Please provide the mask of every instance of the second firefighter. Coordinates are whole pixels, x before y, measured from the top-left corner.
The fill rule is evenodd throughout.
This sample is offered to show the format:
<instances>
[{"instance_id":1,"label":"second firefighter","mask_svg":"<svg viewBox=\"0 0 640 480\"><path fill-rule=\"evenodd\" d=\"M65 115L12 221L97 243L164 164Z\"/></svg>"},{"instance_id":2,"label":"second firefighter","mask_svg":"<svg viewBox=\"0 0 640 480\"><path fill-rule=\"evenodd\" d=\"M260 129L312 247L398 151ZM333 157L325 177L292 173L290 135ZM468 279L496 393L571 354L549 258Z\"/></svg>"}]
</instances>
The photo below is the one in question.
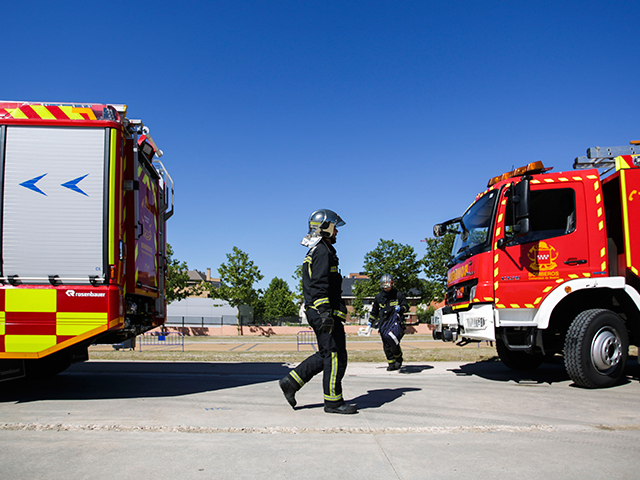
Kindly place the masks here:
<instances>
[{"instance_id":1,"label":"second firefighter","mask_svg":"<svg viewBox=\"0 0 640 480\"><path fill-rule=\"evenodd\" d=\"M381 336L384 351L388 364L387 370L391 371L400 369L403 362L403 356L400 342L404 333L404 316L410 309L404 294L396 289L393 277L389 274L384 274L381 278L380 282L381 292L377 294L373 301L371 313L371 322L373 328L378 328Z\"/></svg>"}]
</instances>

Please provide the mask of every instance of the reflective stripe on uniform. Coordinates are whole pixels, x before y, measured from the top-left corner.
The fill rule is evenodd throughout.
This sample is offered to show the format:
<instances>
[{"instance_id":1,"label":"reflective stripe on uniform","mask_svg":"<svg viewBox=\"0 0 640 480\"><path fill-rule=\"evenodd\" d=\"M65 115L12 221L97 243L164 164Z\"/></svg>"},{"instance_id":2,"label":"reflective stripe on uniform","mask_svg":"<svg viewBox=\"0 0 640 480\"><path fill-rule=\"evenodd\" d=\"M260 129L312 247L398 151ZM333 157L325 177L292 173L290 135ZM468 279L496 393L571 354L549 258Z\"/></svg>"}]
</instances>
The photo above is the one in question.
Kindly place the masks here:
<instances>
[{"instance_id":1,"label":"reflective stripe on uniform","mask_svg":"<svg viewBox=\"0 0 640 480\"><path fill-rule=\"evenodd\" d=\"M325 298L322 298L315 300L313 304L313 308L318 308L318 306L325 304L329 304L329 298L327 297L323 297Z\"/></svg>"},{"instance_id":2,"label":"reflective stripe on uniform","mask_svg":"<svg viewBox=\"0 0 640 480\"><path fill-rule=\"evenodd\" d=\"M311 266L313 262L312 257L309 255L307 255L304 260L303 263L304 265L304 263L308 264L308 275L310 279L312 275L311 269Z\"/></svg>"},{"instance_id":3,"label":"reflective stripe on uniform","mask_svg":"<svg viewBox=\"0 0 640 480\"><path fill-rule=\"evenodd\" d=\"M301 387L305 385L305 383L299 376L295 371L291 371L290 374L290 375Z\"/></svg>"},{"instance_id":4,"label":"reflective stripe on uniform","mask_svg":"<svg viewBox=\"0 0 640 480\"><path fill-rule=\"evenodd\" d=\"M333 310L332 313L335 316L342 319L346 319L347 314L346 313L339 310Z\"/></svg>"},{"instance_id":5,"label":"reflective stripe on uniform","mask_svg":"<svg viewBox=\"0 0 640 480\"><path fill-rule=\"evenodd\" d=\"M338 368L338 361L337 352L331 352L331 365L330 386L329 397L332 397L329 400L338 396L341 398L342 394L336 395L336 388ZM327 399L327 395L325 395L325 399Z\"/></svg>"}]
</instances>

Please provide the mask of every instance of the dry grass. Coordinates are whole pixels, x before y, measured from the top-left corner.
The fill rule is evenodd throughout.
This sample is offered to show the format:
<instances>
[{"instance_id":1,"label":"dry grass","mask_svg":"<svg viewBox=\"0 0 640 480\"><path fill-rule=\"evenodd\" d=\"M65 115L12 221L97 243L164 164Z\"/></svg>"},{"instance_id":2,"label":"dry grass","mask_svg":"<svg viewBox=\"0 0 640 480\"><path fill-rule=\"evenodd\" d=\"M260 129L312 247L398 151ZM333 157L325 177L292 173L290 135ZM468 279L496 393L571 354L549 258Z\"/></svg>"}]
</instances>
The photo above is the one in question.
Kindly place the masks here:
<instances>
[{"instance_id":1,"label":"dry grass","mask_svg":"<svg viewBox=\"0 0 640 480\"><path fill-rule=\"evenodd\" d=\"M224 352L208 351L155 351L90 351L90 359L95 360L152 361L162 361L219 362L258 362L299 363L311 354L311 350L301 351L228 351ZM495 347L479 346L471 344L464 347L434 348L419 349L412 348L408 342L403 348L405 361L426 363L444 361L466 362L470 363L484 361L498 361ZM357 345L350 343L348 351L350 362L387 362L381 349L358 349ZM639 348L632 346L629 351L630 357L637 357ZM281 336L278 341L284 341ZM355 339L349 338L350 342Z\"/></svg>"},{"instance_id":2,"label":"dry grass","mask_svg":"<svg viewBox=\"0 0 640 480\"><path fill-rule=\"evenodd\" d=\"M295 363L300 362L310 355L311 351L282 351L268 352L262 351L250 352L179 351L90 351L90 360L156 361L181 361L204 362L262 362ZM464 348L404 349L405 362L465 361L474 362L492 359L497 356L494 347L475 347ZM360 350L349 348L349 362L386 362L382 349L376 350Z\"/></svg>"}]
</instances>

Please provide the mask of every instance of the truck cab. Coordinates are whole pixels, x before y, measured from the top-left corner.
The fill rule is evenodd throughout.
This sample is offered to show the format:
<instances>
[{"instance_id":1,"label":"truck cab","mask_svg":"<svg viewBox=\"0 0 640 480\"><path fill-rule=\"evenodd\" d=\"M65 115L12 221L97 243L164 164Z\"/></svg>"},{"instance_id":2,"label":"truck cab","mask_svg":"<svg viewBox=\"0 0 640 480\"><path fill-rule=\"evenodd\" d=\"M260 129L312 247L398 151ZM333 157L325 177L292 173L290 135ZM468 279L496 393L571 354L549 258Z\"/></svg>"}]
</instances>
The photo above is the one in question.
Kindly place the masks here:
<instances>
[{"instance_id":1,"label":"truck cab","mask_svg":"<svg viewBox=\"0 0 640 480\"><path fill-rule=\"evenodd\" d=\"M464 341L495 340L499 357L505 365L516 370L536 369L546 358L562 353L569 374L576 384L591 388L609 386L618 381L624 369L630 342L637 345L639 340L640 302L637 263L639 257L637 235L630 218L640 218L640 201L634 193L640 190L640 162L634 146L606 148L607 156L597 156L602 150L589 149L587 157L576 160L573 171L553 173L539 161L490 179L487 186L462 216L434 226L434 235L439 236L451 231L456 233L448 274L446 302L441 315L456 315L458 324L450 328ZM601 178L598 168L608 168L609 175ZM442 338L457 338L442 332Z\"/></svg>"}]
</instances>

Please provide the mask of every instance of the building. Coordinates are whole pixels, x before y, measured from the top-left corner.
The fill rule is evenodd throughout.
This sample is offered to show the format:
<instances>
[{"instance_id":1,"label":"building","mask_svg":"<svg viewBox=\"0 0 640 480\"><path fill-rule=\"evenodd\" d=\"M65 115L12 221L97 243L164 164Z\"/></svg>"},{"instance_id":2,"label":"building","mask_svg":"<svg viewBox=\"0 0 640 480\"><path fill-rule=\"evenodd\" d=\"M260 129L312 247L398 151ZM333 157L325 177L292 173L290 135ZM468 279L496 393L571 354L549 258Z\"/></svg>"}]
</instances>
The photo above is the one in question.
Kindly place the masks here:
<instances>
[{"instance_id":1,"label":"building","mask_svg":"<svg viewBox=\"0 0 640 480\"><path fill-rule=\"evenodd\" d=\"M195 287L199 285L203 282L209 283L215 288L220 287L220 278L211 278L211 269L207 267L206 273L196 270L188 270L188 274L189 278L187 282L187 287ZM203 297L207 297L206 292L198 296Z\"/></svg>"}]
</instances>

